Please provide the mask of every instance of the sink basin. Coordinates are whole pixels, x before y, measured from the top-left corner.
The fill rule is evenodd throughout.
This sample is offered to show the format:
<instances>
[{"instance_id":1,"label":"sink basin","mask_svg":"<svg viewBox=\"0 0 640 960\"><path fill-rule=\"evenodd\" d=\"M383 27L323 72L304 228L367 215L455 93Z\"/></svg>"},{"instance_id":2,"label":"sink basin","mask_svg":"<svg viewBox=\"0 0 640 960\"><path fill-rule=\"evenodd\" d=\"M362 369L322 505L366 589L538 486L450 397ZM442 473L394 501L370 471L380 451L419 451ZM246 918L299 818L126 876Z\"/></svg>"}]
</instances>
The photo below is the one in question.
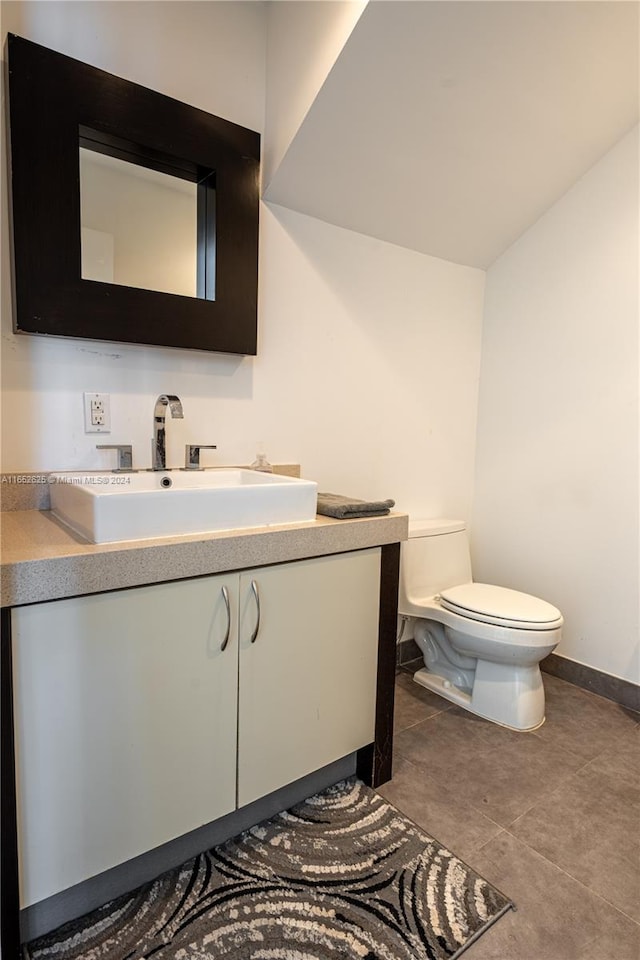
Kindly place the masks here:
<instances>
[{"instance_id":1,"label":"sink basin","mask_svg":"<svg viewBox=\"0 0 640 960\"><path fill-rule=\"evenodd\" d=\"M54 515L87 539L95 543L174 536L315 520L318 485L312 481L236 468L221 468L199 472L175 471L98 474L62 473L50 475L51 508Z\"/></svg>"}]
</instances>

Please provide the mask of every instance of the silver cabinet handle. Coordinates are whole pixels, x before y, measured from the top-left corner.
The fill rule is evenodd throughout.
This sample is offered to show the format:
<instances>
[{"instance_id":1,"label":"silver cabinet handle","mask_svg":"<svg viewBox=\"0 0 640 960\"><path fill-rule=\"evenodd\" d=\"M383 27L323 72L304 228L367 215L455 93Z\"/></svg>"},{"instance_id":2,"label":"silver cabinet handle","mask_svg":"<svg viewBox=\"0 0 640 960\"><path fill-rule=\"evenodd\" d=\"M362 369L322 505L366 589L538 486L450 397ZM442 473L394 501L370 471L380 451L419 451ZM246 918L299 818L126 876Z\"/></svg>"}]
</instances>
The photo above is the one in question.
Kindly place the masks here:
<instances>
[{"instance_id":1,"label":"silver cabinet handle","mask_svg":"<svg viewBox=\"0 0 640 960\"><path fill-rule=\"evenodd\" d=\"M227 626L225 635L220 648L221 652L225 650L229 640L231 628L231 614L229 596L228 588L226 586L222 586L221 590L226 609L227 617Z\"/></svg>"},{"instance_id":2,"label":"silver cabinet handle","mask_svg":"<svg viewBox=\"0 0 640 960\"><path fill-rule=\"evenodd\" d=\"M251 580L251 589L254 595L256 605L257 615L256 625L250 640L251 645L256 642L260 626L260 619L261 615L259 591L257 582L255 580Z\"/></svg>"}]
</instances>

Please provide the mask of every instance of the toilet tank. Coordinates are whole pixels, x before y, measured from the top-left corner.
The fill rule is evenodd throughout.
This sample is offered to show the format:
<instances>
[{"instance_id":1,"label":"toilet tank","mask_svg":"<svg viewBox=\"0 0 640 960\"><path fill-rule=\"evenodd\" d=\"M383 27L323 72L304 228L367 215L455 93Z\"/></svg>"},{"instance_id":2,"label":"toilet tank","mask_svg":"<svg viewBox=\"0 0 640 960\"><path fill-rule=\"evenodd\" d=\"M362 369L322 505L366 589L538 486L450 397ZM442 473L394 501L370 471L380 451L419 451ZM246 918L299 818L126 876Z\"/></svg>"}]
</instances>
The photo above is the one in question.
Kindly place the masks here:
<instances>
[{"instance_id":1,"label":"toilet tank","mask_svg":"<svg viewBox=\"0 0 640 960\"><path fill-rule=\"evenodd\" d=\"M432 597L443 589L472 581L472 575L469 546L464 522L444 519L409 520L409 539L401 544L401 557L398 613L410 616L421 616L420 605L422 600Z\"/></svg>"}]
</instances>

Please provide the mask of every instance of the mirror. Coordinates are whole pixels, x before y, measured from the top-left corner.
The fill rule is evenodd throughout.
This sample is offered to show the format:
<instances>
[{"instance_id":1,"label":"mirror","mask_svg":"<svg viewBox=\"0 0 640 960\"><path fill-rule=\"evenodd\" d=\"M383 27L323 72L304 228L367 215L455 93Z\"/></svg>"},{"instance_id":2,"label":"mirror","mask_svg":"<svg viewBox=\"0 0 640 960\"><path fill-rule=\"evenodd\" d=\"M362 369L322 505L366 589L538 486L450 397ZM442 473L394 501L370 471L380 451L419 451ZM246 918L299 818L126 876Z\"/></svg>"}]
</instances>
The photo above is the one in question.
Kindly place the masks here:
<instances>
[{"instance_id":1,"label":"mirror","mask_svg":"<svg viewBox=\"0 0 640 960\"><path fill-rule=\"evenodd\" d=\"M197 185L190 182L113 157L102 154L81 146L79 150L81 223L81 278L193 297L197 297Z\"/></svg>"},{"instance_id":2,"label":"mirror","mask_svg":"<svg viewBox=\"0 0 640 960\"><path fill-rule=\"evenodd\" d=\"M242 354L256 354L260 137L257 133L10 34L8 44L15 291L15 329L19 332L182 347Z\"/></svg>"}]
</instances>

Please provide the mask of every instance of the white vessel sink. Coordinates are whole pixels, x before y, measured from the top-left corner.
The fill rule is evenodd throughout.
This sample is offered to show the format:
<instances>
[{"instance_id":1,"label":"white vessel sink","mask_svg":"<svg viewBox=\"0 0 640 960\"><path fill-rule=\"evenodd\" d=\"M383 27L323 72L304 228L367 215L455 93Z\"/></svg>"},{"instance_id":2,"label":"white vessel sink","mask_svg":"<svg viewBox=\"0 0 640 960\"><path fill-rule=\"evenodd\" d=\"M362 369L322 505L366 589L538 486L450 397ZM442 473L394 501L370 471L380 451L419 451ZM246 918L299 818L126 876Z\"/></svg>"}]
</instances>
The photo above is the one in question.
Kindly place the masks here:
<instances>
[{"instance_id":1,"label":"white vessel sink","mask_svg":"<svg viewBox=\"0 0 640 960\"><path fill-rule=\"evenodd\" d=\"M51 510L58 518L90 541L99 543L173 536L314 520L316 515L317 484L312 481L236 468L192 472L176 470L156 472L96 474L66 473L52 474L50 480Z\"/></svg>"}]
</instances>

